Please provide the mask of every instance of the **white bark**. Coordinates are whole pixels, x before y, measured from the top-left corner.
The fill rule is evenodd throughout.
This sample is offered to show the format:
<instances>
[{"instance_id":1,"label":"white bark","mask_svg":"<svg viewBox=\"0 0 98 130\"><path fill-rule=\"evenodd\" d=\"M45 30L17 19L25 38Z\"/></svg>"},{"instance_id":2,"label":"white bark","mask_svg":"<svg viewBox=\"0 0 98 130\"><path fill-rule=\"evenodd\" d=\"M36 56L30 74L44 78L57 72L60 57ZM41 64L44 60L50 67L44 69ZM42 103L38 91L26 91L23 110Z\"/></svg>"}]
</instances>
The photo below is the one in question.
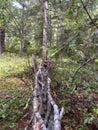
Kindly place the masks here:
<instances>
[{"instance_id":1,"label":"white bark","mask_svg":"<svg viewBox=\"0 0 98 130\"><path fill-rule=\"evenodd\" d=\"M51 81L49 77L48 78L48 73L49 67L51 63L51 61L48 57L47 50L46 52L47 48L48 38L47 40L48 34L47 36L48 30L48 0L44 0L44 18L43 35L43 56L42 63L40 65L38 70L35 75L35 85L32 93L33 97L33 109L34 117L32 121L32 129L30 130L61 130L61 119L63 115L64 109L61 110L61 113L58 106L55 102L51 94L50 89L50 85Z\"/></svg>"}]
</instances>

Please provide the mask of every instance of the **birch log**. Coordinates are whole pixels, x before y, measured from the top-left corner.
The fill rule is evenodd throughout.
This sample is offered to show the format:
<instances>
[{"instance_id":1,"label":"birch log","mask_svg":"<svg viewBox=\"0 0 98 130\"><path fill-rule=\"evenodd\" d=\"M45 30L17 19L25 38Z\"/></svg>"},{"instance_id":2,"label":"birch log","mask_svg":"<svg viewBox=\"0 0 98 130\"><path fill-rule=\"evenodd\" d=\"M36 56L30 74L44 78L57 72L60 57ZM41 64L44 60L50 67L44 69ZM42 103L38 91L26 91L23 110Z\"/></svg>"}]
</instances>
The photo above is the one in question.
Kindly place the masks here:
<instances>
[{"instance_id":1,"label":"birch log","mask_svg":"<svg viewBox=\"0 0 98 130\"><path fill-rule=\"evenodd\" d=\"M54 100L51 94L50 88L51 80L49 77L49 69L51 62L51 61L48 57L48 52L47 48L48 42L48 0L44 0L44 16L43 33L43 45L42 43L43 49L43 54L42 61L39 66L35 75L35 81L34 88L32 88L33 102L33 112L32 125L31 130L61 130L61 119L63 115L64 111L64 108L60 109L62 110L60 111L58 106Z\"/></svg>"}]
</instances>

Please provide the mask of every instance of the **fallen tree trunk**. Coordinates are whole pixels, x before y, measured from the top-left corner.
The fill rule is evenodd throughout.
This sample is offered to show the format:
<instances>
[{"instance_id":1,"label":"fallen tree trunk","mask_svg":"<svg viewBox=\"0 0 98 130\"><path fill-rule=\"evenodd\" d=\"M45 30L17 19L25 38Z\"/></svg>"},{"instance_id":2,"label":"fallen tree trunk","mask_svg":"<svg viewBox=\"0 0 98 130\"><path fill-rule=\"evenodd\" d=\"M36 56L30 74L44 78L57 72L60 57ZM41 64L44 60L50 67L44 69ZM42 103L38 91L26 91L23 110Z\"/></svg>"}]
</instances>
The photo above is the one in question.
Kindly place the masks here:
<instances>
[{"instance_id":1,"label":"fallen tree trunk","mask_svg":"<svg viewBox=\"0 0 98 130\"><path fill-rule=\"evenodd\" d=\"M49 61L42 61L38 70L36 73L35 78L35 86L32 93L33 95L33 109L34 117L32 121L32 130L61 130L61 119L63 115L64 111L64 108L60 109L62 110L60 111L58 106L55 102L51 94L50 89L50 85L51 81L49 77L48 78L48 73ZM48 64L46 64L47 62Z\"/></svg>"},{"instance_id":2,"label":"fallen tree trunk","mask_svg":"<svg viewBox=\"0 0 98 130\"><path fill-rule=\"evenodd\" d=\"M48 58L48 51L47 47L48 39L47 41L48 35L48 0L44 0L44 17L43 34L43 53L42 62L40 64L38 69L36 69L36 62L34 66L35 70L35 82L34 87L32 91L33 101L33 115L30 123L32 123L31 128L31 130L61 130L61 119L63 115L64 111L64 109L63 107L60 111L58 106L55 102L51 94L50 87L51 79L49 77L49 70L51 66L52 63L50 58ZM29 129L26 126L25 130ZM35 59L34 57L34 61L35 63Z\"/></svg>"}]
</instances>

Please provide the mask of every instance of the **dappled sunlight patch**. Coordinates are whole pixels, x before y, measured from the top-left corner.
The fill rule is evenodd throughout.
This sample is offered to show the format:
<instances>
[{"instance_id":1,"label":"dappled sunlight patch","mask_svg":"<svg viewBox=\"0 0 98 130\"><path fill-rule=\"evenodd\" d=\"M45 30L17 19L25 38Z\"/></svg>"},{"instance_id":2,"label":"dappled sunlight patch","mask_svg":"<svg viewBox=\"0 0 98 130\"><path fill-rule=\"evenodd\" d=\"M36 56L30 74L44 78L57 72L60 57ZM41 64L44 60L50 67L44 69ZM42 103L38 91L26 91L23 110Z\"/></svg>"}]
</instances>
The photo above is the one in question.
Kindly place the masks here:
<instances>
[{"instance_id":1,"label":"dappled sunlight patch","mask_svg":"<svg viewBox=\"0 0 98 130\"><path fill-rule=\"evenodd\" d=\"M98 63L98 59L97 60L96 58L95 63Z\"/></svg>"},{"instance_id":2,"label":"dappled sunlight patch","mask_svg":"<svg viewBox=\"0 0 98 130\"><path fill-rule=\"evenodd\" d=\"M8 78L6 78L5 82L6 80L6 83L10 84L10 83L17 87L18 86L23 85L24 84L22 80L18 78L12 77Z\"/></svg>"},{"instance_id":3,"label":"dappled sunlight patch","mask_svg":"<svg viewBox=\"0 0 98 130\"><path fill-rule=\"evenodd\" d=\"M9 86L11 88L20 87L18 86L23 86L24 84L24 83L21 79L13 77L9 77L9 78L0 79L0 87L3 88L1 87L9 89Z\"/></svg>"},{"instance_id":4,"label":"dappled sunlight patch","mask_svg":"<svg viewBox=\"0 0 98 130\"><path fill-rule=\"evenodd\" d=\"M27 62L25 57L13 56L8 56L10 55L6 56L0 56L0 79L2 77L6 77L11 75L16 74L20 72L23 72L24 70L24 69L26 62Z\"/></svg>"},{"instance_id":5,"label":"dappled sunlight patch","mask_svg":"<svg viewBox=\"0 0 98 130\"><path fill-rule=\"evenodd\" d=\"M62 61L65 62L69 62L69 59L67 58L63 58Z\"/></svg>"}]
</instances>

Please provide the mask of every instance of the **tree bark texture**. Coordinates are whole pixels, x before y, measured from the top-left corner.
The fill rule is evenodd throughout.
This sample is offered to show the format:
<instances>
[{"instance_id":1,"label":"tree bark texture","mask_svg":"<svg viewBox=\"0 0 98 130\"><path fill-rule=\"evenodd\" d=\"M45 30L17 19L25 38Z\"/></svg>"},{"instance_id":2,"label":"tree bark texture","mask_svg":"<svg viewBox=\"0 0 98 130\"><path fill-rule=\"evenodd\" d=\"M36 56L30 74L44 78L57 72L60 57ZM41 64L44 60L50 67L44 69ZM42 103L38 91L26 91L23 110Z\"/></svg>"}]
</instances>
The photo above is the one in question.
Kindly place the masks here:
<instances>
[{"instance_id":1,"label":"tree bark texture","mask_svg":"<svg viewBox=\"0 0 98 130\"><path fill-rule=\"evenodd\" d=\"M23 48L24 36L24 3L22 6L22 12L21 21L19 33L20 33L20 51L19 51L21 55L23 52Z\"/></svg>"},{"instance_id":2,"label":"tree bark texture","mask_svg":"<svg viewBox=\"0 0 98 130\"><path fill-rule=\"evenodd\" d=\"M5 50L5 29L4 28L0 28L0 54L4 52Z\"/></svg>"},{"instance_id":3,"label":"tree bark texture","mask_svg":"<svg viewBox=\"0 0 98 130\"><path fill-rule=\"evenodd\" d=\"M44 18L43 31L43 60L45 58L46 60L46 58L48 54L47 55L48 49L47 51L48 39L48 0L44 0Z\"/></svg>"},{"instance_id":4,"label":"tree bark texture","mask_svg":"<svg viewBox=\"0 0 98 130\"><path fill-rule=\"evenodd\" d=\"M61 119L62 117L64 112L64 108L63 107L60 111L58 106L54 100L51 94L50 87L51 79L49 77L49 72L48 72L50 68L52 63L50 58L48 58L47 48L48 42L48 0L44 0L44 17L43 34L43 54L42 61L39 66L35 74L35 83L33 88L32 86L33 103L33 118L31 119L32 121L32 128L30 130L61 130ZM28 130L26 126L26 129L24 130Z\"/></svg>"}]
</instances>

